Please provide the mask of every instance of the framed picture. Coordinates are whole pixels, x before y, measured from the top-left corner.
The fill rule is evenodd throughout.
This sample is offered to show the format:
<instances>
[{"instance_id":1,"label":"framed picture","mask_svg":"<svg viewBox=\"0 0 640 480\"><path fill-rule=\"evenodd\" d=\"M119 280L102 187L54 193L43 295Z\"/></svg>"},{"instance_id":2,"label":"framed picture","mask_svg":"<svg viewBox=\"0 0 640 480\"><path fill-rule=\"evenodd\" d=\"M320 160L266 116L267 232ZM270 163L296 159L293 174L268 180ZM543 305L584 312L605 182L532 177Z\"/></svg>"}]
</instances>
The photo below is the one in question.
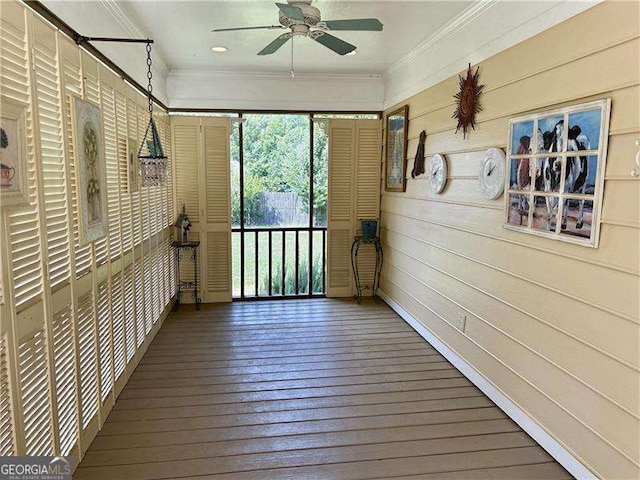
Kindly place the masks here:
<instances>
[{"instance_id":1,"label":"framed picture","mask_svg":"<svg viewBox=\"0 0 640 480\"><path fill-rule=\"evenodd\" d=\"M507 164L505 179L505 228L595 248L598 246L611 103L609 99L587 103L510 119Z\"/></svg>"},{"instance_id":2,"label":"framed picture","mask_svg":"<svg viewBox=\"0 0 640 480\"><path fill-rule=\"evenodd\" d=\"M72 96L73 133L75 157L75 169L78 194L80 225L80 244L85 245L105 236L107 231L106 170L101 114L99 106L78 97Z\"/></svg>"},{"instance_id":3,"label":"framed picture","mask_svg":"<svg viewBox=\"0 0 640 480\"><path fill-rule=\"evenodd\" d=\"M406 105L389 114L386 118L386 146L385 191L391 191L404 192L406 187L407 145L408 121L408 105Z\"/></svg>"},{"instance_id":4,"label":"framed picture","mask_svg":"<svg viewBox=\"0 0 640 480\"><path fill-rule=\"evenodd\" d=\"M26 105L3 96L0 99L0 203L1 207L24 205L29 203L29 197L27 180L28 176L26 152Z\"/></svg>"},{"instance_id":5,"label":"framed picture","mask_svg":"<svg viewBox=\"0 0 640 480\"><path fill-rule=\"evenodd\" d=\"M140 178L137 158L138 152L138 141L130 136L127 140L127 149L128 161L127 166L128 189L129 193L134 193L138 191L139 182Z\"/></svg>"}]
</instances>

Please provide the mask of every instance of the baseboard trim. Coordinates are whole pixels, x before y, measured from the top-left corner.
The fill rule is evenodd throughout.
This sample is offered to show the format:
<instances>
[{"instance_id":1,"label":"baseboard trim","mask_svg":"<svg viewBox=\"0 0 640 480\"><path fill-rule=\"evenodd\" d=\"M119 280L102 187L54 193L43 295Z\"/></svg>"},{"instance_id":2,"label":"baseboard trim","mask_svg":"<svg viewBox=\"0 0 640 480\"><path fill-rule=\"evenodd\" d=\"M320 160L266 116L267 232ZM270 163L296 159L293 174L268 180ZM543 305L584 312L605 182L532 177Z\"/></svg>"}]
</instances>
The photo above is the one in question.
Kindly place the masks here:
<instances>
[{"instance_id":1,"label":"baseboard trim","mask_svg":"<svg viewBox=\"0 0 640 480\"><path fill-rule=\"evenodd\" d=\"M379 290L378 294L395 312L452 364L513 420L574 477L581 480L595 480L599 478L585 466L572 454L558 442L530 416L505 395L490 381L437 337L426 327L383 291Z\"/></svg>"}]
</instances>

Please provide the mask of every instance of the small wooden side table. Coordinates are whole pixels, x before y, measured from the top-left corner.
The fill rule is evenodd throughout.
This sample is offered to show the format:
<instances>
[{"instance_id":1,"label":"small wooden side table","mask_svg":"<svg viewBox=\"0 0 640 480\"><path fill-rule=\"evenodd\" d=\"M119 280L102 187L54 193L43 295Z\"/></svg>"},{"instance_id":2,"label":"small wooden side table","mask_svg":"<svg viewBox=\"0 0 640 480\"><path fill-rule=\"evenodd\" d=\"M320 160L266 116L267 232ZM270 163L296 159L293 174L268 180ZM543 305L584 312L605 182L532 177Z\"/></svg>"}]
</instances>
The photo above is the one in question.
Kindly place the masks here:
<instances>
[{"instance_id":1,"label":"small wooden side table","mask_svg":"<svg viewBox=\"0 0 640 480\"><path fill-rule=\"evenodd\" d=\"M355 236L351 248L351 263L356 285L356 293L355 297L360 304L362 297L362 292L369 289L372 290L372 295L374 299L377 297L377 293L383 260L383 252L381 243L379 237L364 238L363 236ZM363 245L373 245L375 248L376 258L376 262L373 281L372 285L363 286L360 278L357 259L359 248Z\"/></svg>"},{"instance_id":2,"label":"small wooden side table","mask_svg":"<svg viewBox=\"0 0 640 480\"><path fill-rule=\"evenodd\" d=\"M177 298L173 310L177 310L185 290L193 290L192 295L194 299L197 311L201 309L201 300L198 294L198 284L199 280L198 271L198 253L199 241L192 241L184 242L172 241L172 246L175 250L176 260ZM194 277L193 281L184 281L180 279L180 263L184 256L184 260L189 260L193 263L194 273Z\"/></svg>"}]
</instances>

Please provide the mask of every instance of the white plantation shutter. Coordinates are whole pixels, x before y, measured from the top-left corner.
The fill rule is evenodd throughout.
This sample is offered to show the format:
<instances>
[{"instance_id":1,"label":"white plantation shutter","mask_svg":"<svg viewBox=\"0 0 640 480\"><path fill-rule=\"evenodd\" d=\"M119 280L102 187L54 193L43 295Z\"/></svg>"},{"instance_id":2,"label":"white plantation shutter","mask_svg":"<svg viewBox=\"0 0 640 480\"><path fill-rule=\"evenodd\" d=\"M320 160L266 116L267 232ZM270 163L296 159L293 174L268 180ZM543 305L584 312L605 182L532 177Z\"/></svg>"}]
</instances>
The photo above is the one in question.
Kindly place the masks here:
<instances>
[{"instance_id":1,"label":"white plantation shutter","mask_svg":"<svg viewBox=\"0 0 640 480\"><path fill-rule=\"evenodd\" d=\"M53 452L53 438L49 389L49 370L46 351L46 337L43 330L39 330L20 343L18 352L23 429L27 455L46 455Z\"/></svg>"},{"instance_id":2,"label":"white plantation shutter","mask_svg":"<svg viewBox=\"0 0 640 480\"><path fill-rule=\"evenodd\" d=\"M15 455L15 444L12 418L11 391L8 362L7 341L6 336L0 337L0 456Z\"/></svg>"},{"instance_id":3,"label":"white plantation shutter","mask_svg":"<svg viewBox=\"0 0 640 480\"><path fill-rule=\"evenodd\" d=\"M112 276L111 298L112 306L113 351L114 371L115 380L118 380L124 371L126 366L125 351L125 328L123 286L122 273L120 272Z\"/></svg>"},{"instance_id":4,"label":"white plantation shutter","mask_svg":"<svg viewBox=\"0 0 640 480\"><path fill-rule=\"evenodd\" d=\"M200 145L199 136L200 128L199 119L187 117L171 117L172 129L172 147L176 187L176 210L181 213L183 204L192 223L197 225L200 221L200 209L198 187L199 183L198 164Z\"/></svg>"},{"instance_id":5,"label":"white plantation shutter","mask_svg":"<svg viewBox=\"0 0 640 480\"><path fill-rule=\"evenodd\" d=\"M79 49L75 46L68 42L61 42L61 56L63 76L64 95L64 113L67 136L65 140L65 147L67 154L67 162L70 175L72 215L72 225L74 252L74 264L75 276L78 278L88 273L91 269L92 258L91 245L80 246L80 227L77 178L75 165L76 155L72 134L73 130L73 122L72 109L73 95L82 96L83 86Z\"/></svg>"},{"instance_id":6,"label":"white plantation shutter","mask_svg":"<svg viewBox=\"0 0 640 480\"><path fill-rule=\"evenodd\" d=\"M33 206L18 210L9 215L10 235L10 244L12 252L12 269L15 303L18 310L32 300L41 296L43 289L41 262L41 254L39 236L40 232L39 227L37 207Z\"/></svg>"},{"instance_id":7,"label":"white plantation shutter","mask_svg":"<svg viewBox=\"0 0 640 480\"><path fill-rule=\"evenodd\" d=\"M139 186L138 190L130 195L131 200L132 218L133 229L132 227L133 245L135 246L139 245L142 241L143 232L141 210L141 197L142 187ZM128 136L139 141L142 139L138 133L138 128L137 107L135 101L128 96L126 100L127 110L127 128Z\"/></svg>"},{"instance_id":8,"label":"white plantation shutter","mask_svg":"<svg viewBox=\"0 0 640 480\"><path fill-rule=\"evenodd\" d=\"M122 246L123 252L127 252L133 247L131 197L129 190L128 169L128 156L127 147L128 135L127 118L126 97L116 87L115 96L116 118L117 142L118 168L120 193L119 216L121 224L122 238ZM123 84L119 84L121 89Z\"/></svg>"},{"instance_id":9,"label":"white plantation shutter","mask_svg":"<svg viewBox=\"0 0 640 480\"><path fill-rule=\"evenodd\" d=\"M379 215L380 170L381 156L381 120L331 120L329 128L329 175L328 222L327 295L331 297L347 297L352 295L354 289L351 267L350 250L354 235L360 231L360 219L377 219ZM358 260L359 271L363 284L372 283L375 266L375 250L364 245L359 251Z\"/></svg>"},{"instance_id":10,"label":"white plantation shutter","mask_svg":"<svg viewBox=\"0 0 640 480\"><path fill-rule=\"evenodd\" d=\"M354 228L357 233L362 234L360 219L379 219L379 207L381 174L381 152L382 126L380 120L356 120L355 155L355 205ZM359 250L357 259L359 275L363 285L372 286L374 279L376 258L374 245L363 245ZM364 294L372 294L373 290L366 290Z\"/></svg>"},{"instance_id":11,"label":"white plantation shutter","mask_svg":"<svg viewBox=\"0 0 640 480\"><path fill-rule=\"evenodd\" d=\"M86 428L90 421L94 418L97 413L98 407L98 360L96 354L96 343L97 339L94 315L93 292L91 291L78 299L78 323L80 368L81 392L81 408L82 428Z\"/></svg>"},{"instance_id":12,"label":"white plantation shutter","mask_svg":"<svg viewBox=\"0 0 640 480\"><path fill-rule=\"evenodd\" d=\"M230 232L208 232L206 246L206 263L207 267L206 282L207 301L225 301L229 295L230 285L230 267L231 247L230 243L231 237Z\"/></svg>"},{"instance_id":13,"label":"white plantation shutter","mask_svg":"<svg viewBox=\"0 0 640 480\"><path fill-rule=\"evenodd\" d=\"M355 122L351 120L331 120L329 126L328 204L327 239L327 297L347 297L353 295L352 279L350 261L350 247L353 234L353 183L355 155Z\"/></svg>"},{"instance_id":14,"label":"white plantation shutter","mask_svg":"<svg viewBox=\"0 0 640 480\"><path fill-rule=\"evenodd\" d=\"M112 342L110 297L110 285L108 279L98 285L97 309L99 357L100 373L100 398L103 402L111 391L113 386Z\"/></svg>"},{"instance_id":15,"label":"white plantation shutter","mask_svg":"<svg viewBox=\"0 0 640 480\"><path fill-rule=\"evenodd\" d=\"M78 441L77 405L76 400L77 389L75 359L74 327L71 304L63 309L53 316L53 336L55 379L56 398L58 411L58 428L60 440L60 447L62 455L68 455Z\"/></svg>"},{"instance_id":16,"label":"white plantation shutter","mask_svg":"<svg viewBox=\"0 0 640 480\"><path fill-rule=\"evenodd\" d=\"M68 282L70 275L69 230L65 165L62 130L62 108L58 78L58 69L55 31L40 22L34 22L36 29L33 47L33 52L40 146L40 160L44 200L44 213L46 228L48 271L51 287Z\"/></svg>"},{"instance_id":17,"label":"white plantation shutter","mask_svg":"<svg viewBox=\"0 0 640 480\"><path fill-rule=\"evenodd\" d=\"M164 287L161 262L162 260L162 250L163 244L159 243L152 251L151 274L153 282L154 294L154 311L150 322L155 323L155 319L157 319L162 310L164 295ZM149 330L150 326L148 326Z\"/></svg>"},{"instance_id":18,"label":"white plantation shutter","mask_svg":"<svg viewBox=\"0 0 640 480\"><path fill-rule=\"evenodd\" d=\"M139 332L139 343L143 342L146 333L150 331L155 313L155 307L157 291L155 287L155 280L152 274L152 268L154 249L150 248L146 253L141 263L142 265L145 290L145 300L146 298L144 313L144 322L141 336Z\"/></svg>"},{"instance_id":19,"label":"white plantation shutter","mask_svg":"<svg viewBox=\"0 0 640 480\"><path fill-rule=\"evenodd\" d=\"M9 239L11 254L10 265L13 282L13 290L14 304L18 310L23 309L28 303L41 296L43 289L41 261L40 230L36 200L37 188L35 165L35 157L34 130L32 114L30 88L31 83L26 32L26 24L23 8L14 2L3 2L0 24L2 67L0 71L0 90L5 97L26 103L27 141L28 186L31 205L17 209L12 209L9 213Z\"/></svg>"},{"instance_id":20,"label":"white plantation shutter","mask_svg":"<svg viewBox=\"0 0 640 480\"><path fill-rule=\"evenodd\" d=\"M120 257L122 253L120 214L120 193L118 147L116 133L116 119L114 91L112 86L114 78L112 73L101 67L100 71L101 81L101 110L103 121L104 147L106 162L107 207L109 256L112 260Z\"/></svg>"},{"instance_id":21,"label":"white plantation shutter","mask_svg":"<svg viewBox=\"0 0 640 480\"><path fill-rule=\"evenodd\" d=\"M355 168L356 192L356 205L355 220L364 219L377 219L379 215L380 183L381 179L381 148L382 128L380 120L356 120L355 156L356 162Z\"/></svg>"},{"instance_id":22,"label":"white plantation shutter","mask_svg":"<svg viewBox=\"0 0 640 480\"><path fill-rule=\"evenodd\" d=\"M140 140L148 119L145 99L65 36L29 11L22 2L3 0L0 9L0 90L4 99L24 106L28 204L5 211L0 230L5 293L0 332L0 455L42 455L73 454L78 461L99 428L100 399L108 402L117 376L123 386L128 360L133 360L129 374L137 361L136 349L159 319L176 287L171 281L173 263L166 231L174 214L172 175L163 187L145 190L142 202L139 193L134 195L135 217L127 184L127 137ZM71 109L72 95L100 104L105 143L108 237L80 249L78 195ZM167 115L157 109L158 127L166 149L171 150ZM136 303L144 326L136 332ZM137 272L139 283L133 284Z\"/></svg>"},{"instance_id":23,"label":"white plantation shutter","mask_svg":"<svg viewBox=\"0 0 640 480\"><path fill-rule=\"evenodd\" d=\"M136 306L134 284L134 264L128 264L123 271L124 293L125 326L126 362L128 364L135 354L136 346Z\"/></svg>"},{"instance_id":24,"label":"white plantation shutter","mask_svg":"<svg viewBox=\"0 0 640 480\"><path fill-rule=\"evenodd\" d=\"M133 264L134 272L135 300L135 307L136 311L135 318L135 329L136 347L141 345L144 339L145 333L145 289L148 296L151 292L145 286L144 263L144 258L137 258Z\"/></svg>"},{"instance_id":25,"label":"white plantation shutter","mask_svg":"<svg viewBox=\"0 0 640 480\"><path fill-rule=\"evenodd\" d=\"M174 290L172 280L173 260L172 262L173 255L173 251L170 245L169 237L163 241L160 261L162 268L162 272L164 287L164 297L162 303L165 306L173 295Z\"/></svg>"},{"instance_id":26,"label":"white plantation shutter","mask_svg":"<svg viewBox=\"0 0 640 480\"><path fill-rule=\"evenodd\" d=\"M101 102L101 97L98 64L96 60L83 51L81 55L85 99L100 106ZM94 250L96 266L100 266L106 263L109 254L108 249L108 235L98 239L94 243ZM99 146L106 158L105 146L104 143ZM104 113L101 108L101 115L104 119Z\"/></svg>"},{"instance_id":27,"label":"white plantation shutter","mask_svg":"<svg viewBox=\"0 0 640 480\"><path fill-rule=\"evenodd\" d=\"M204 300L208 302L231 301L231 223L230 200L230 121L225 118L202 118L202 148L204 164L204 183L200 183L201 188L204 192L205 221L201 227L206 234L200 255L204 255L203 284L205 288Z\"/></svg>"},{"instance_id":28,"label":"white plantation shutter","mask_svg":"<svg viewBox=\"0 0 640 480\"><path fill-rule=\"evenodd\" d=\"M152 191L156 190L159 187L141 187L140 192L140 210L143 240L149 239L151 235L151 219L150 206ZM148 101L138 94L137 99L136 109L138 121L137 120L138 133L137 138L142 139L148 125L149 118L147 102ZM145 250L145 256L147 253Z\"/></svg>"}]
</instances>

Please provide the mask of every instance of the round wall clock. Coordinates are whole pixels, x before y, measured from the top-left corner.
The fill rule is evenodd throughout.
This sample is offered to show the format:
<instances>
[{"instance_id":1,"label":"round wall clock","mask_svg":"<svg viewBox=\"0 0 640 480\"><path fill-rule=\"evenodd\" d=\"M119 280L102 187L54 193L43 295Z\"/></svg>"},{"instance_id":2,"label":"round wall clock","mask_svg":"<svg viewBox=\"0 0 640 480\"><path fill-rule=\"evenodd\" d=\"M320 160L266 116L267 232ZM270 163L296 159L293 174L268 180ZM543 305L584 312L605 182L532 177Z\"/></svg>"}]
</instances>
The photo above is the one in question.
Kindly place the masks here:
<instances>
[{"instance_id":1,"label":"round wall clock","mask_svg":"<svg viewBox=\"0 0 640 480\"><path fill-rule=\"evenodd\" d=\"M432 193L441 193L446 185L448 172L446 158L440 154L435 154L431 159L430 164L429 177Z\"/></svg>"},{"instance_id":2,"label":"round wall clock","mask_svg":"<svg viewBox=\"0 0 640 480\"><path fill-rule=\"evenodd\" d=\"M482 194L484 198L492 200L500 197L504 190L505 180L504 176L506 157L503 151L497 148L491 148L487 150L485 157L482 162L479 174L479 181Z\"/></svg>"}]
</instances>

